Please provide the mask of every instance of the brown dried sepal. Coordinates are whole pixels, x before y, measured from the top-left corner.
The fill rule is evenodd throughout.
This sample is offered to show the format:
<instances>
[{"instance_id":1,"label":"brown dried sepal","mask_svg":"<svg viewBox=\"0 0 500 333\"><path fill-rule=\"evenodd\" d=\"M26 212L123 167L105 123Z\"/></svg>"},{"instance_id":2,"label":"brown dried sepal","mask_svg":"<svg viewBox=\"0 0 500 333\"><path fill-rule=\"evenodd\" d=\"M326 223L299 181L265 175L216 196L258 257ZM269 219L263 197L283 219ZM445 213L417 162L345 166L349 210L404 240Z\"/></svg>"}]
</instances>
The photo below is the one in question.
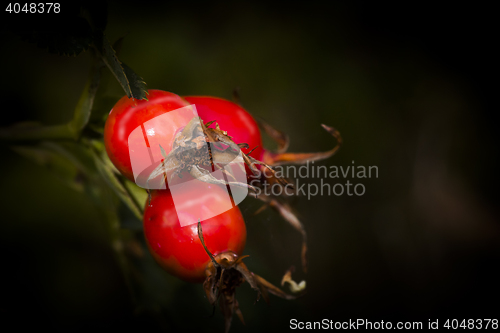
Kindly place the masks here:
<instances>
[{"instance_id":1,"label":"brown dried sepal","mask_svg":"<svg viewBox=\"0 0 500 333\"><path fill-rule=\"evenodd\" d=\"M288 135L283 132L276 129L262 119L258 118L256 119L259 125L263 128L267 135L268 135L278 144L278 148L275 153L282 153L286 152L289 146L289 139Z\"/></svg>"},{"instance_id":2,"label":"brown dried sepal","mask_svg":"<svg viewBox=\"0 0 500 333\"><path fill-rule=\"evenodd\" d=\"M291 266L289 270L285 273L282 279L281 284L283 286L288 283L291 292L295 294L301 294L305 291L306 285L306 281L304 280L299 283L295 282L292 278L292 273L295 269L295 267Z\"/></svg>"},{"instance_id":3,"label":"brown dried sepal","mask_svg":"<svg viewBox=\"0 0 500 333\"><path fill-rule=\"evenodd\" d=\"M287 222L302 235L301 256L301 261L302 267L304 272L307 272L307 234L304 226L290 205L279 198L265 195L261 192L257 198L266 203L258 209L255 214L259 213L269 206L279 213L282 218Z\"/></svg>"},{"instance_id":4,"label":"brown dried sepal","mask_svg":"<svg viewBox=\"0 0 500 333\"><path fill-rule=\"evenodd\" d=\"M322 124L321 126L331 135L336 139L337 143L332 149L325 152L305 153L287 153L286 150L288 147L288 138L284 139L281 135L275 133L282 133L265 123L265 132L271 135L269 136L278 143L279 148L277 152L269 151L265 151L263 158L264 162L271 166L274 166L286 164L303 164L308 162L322 160L330 157L336 153L342 144L342 138L339 132L335 128ZM277 131L273 134L272 130Z\"/></svg>"},{"instance_id":5,"label":"brown dried sepal","mask_svg":"<svg viewBox=\"0 0 500 333\"><path fill-rule=\"evenodd\" d=\"M281 190L282 196L286 196L295 195L293 184L281 177L278 177L271 167L284 164L303 164L309 161L315 161L325 159L335 154L342 144L342 138L339 132L332 127L322 124L322 127L336 139L337 145L330 150L325 152L309 153L285 153L289 145L289 139L287 135L273 127L261 119L258 119L259 124L264 130L278 145L278 151L264 151L263 162L267 168L262 171L262 179L257 183L261 189L265 186L283 186L289 188ZM303 239L302 244L301 257L303 272L307 272L307 235L305 229L296 214L288 204L279 198L272 195L267 195L261 190L257 198L265 203L255 214L259 213L268 206L272 207L292 226L301 233Z\"/></svg>"},{"instance_id":6,"label":"brown dried sepal","mask_svg":"<svg viewBox=\"0 0 500 333\"><path fill-rule=\"evenodd\" d=\"M242 260L249 256L239 256L235 253L230 251L219 254L215 256L207 249L203 237L202 227L200 222L198 222L198 235L204 248L211 260L207 266L205 273L206 277L203 286L209 302L214 307L218 300L220 308L225 320L225 333L229 332L230 327L233 314L236 313L240 320L244 325L244 319L237 300L235 299L236 288L244 282L248 282L253 289L257 291L257 301L261 294L267 303L269 302L268 294L270 293L285 299L294 299L296 296L288 294L272 284L258 275L251 272L243 262Z\"/></svg>"}]
</instances>

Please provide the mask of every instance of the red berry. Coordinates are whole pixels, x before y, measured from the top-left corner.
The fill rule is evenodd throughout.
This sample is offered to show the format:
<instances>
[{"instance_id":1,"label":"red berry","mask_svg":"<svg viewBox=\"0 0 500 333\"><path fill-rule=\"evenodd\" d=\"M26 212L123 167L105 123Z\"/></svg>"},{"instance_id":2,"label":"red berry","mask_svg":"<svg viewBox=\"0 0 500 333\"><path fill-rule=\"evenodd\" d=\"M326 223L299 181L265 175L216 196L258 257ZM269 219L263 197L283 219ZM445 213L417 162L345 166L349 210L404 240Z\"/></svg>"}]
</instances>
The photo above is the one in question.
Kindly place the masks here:
<instances>
[{"instance_id":1,"label":"red berry","mask_svg":"<svg viewBox=\"0 0 500 333\"><path fill-rule=\"evenodd\" d=\"M153 191L150 205L146 205L143 222L145 237L151 253L158 263L169 273L189 282L203 282L205 275L205 270L210 259L203 247L198 235L196 223L184 226L180 225L179 216L185 214L194 216L209 212L217 213L228 205L229 198L226 190L219 186L198 182L210 190L209 195L198 196L187 186L181 187L179 191L175 193L175 206L170 190ZM210 252L215 255L223 252L232 251L241 256L246 240L246 227L239 207L235 206L223 213L201 222L205 244Z\"/></svg>"},{"instance_id":2,"label":"red berry","mask_svg":"<svg viewBox=\"0 0 500 333\"><path fill-rule=\"evenodd\" d=\"M249 149L241 149L246 154L254 148L257 147L250 155L260 161L263 150L260 131L256 121L247 111L237 104L221 98L206 96L185 96L184 99L190 103L195 105L199 116L206 122L214 120L219 124L220 128L230 136L235 143L248 143Z\"/></svg>"},{"instance_id":3,"label":"red berry","mask_svg":"<svg viewBox=\"0 0 500 333\"><path fill-rule=\"evenodd\" d=\"M104 130L104 143L109 157L118 170L130 180L135 181L134 175L132 170L131 157L129 151L129 137L132 132L149 120L161 115L183 107L189 105L186 101L177 95L169 92L158 90L148 90L148 100L136 100L125 96L118 101L111 111L107 119ZM183 115L176 113L169 120L174 125L170 126L164 126L156 134L154 142L171 143L178 129L174 123L185 125L190 119ZM151 157L146 150L139 153L135 158L143 161L147 164L152 164ZM161 152L155 144L155 149L151 149L153 160L158 161L162 159ZM139 139L144 140L142 134ZM144 144L139 141L139 145ZM163 146L166 149L165 143Z\"/></svg>"}]
</instances>

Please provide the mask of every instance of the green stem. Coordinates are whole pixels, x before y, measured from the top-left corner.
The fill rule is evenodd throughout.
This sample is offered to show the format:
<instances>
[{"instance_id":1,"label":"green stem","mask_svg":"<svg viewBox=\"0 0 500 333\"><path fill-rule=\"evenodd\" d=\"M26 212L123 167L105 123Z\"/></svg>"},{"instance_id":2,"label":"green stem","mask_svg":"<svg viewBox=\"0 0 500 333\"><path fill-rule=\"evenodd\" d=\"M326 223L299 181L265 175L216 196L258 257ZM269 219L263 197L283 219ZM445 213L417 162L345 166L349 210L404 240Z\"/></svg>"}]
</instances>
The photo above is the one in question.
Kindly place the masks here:
<instances>
[{"instance_id":1,"label":"green stem","mask_svg":"<svg viewBox=\"0 0 500 333\"><path fill-rule=\"evenodd\" d=\"M102 191L104 204L102 211L106 218L110 242L113 253L117 261L124 278L126 286L129 290L133 303L136 303L137 299L135 294L131 277L131 269L129 261L125 252L124 239L123 241L124 235L120 225L119 219L116 213L116 203L112 200L113 193L107 188Z\"/></svg>"},{"instance_id":2,"label":"green stem","mask_svg":"<svg viewBox=\"0 0 500 333\"><path fill-rule=\"evenodd\" d=\"M102 157L105 153L99 152L100 148L96 146L98 143L94 141L86 143L86 144L90 145L91 150L90 150L97 168L102 177L107 183L115 193L127 206L138 219L142 221L142 209L140 204L135 200L133 198L129 191L117 175L115 175L110 166L108 166Z\"/></svg>"}]
</instances>

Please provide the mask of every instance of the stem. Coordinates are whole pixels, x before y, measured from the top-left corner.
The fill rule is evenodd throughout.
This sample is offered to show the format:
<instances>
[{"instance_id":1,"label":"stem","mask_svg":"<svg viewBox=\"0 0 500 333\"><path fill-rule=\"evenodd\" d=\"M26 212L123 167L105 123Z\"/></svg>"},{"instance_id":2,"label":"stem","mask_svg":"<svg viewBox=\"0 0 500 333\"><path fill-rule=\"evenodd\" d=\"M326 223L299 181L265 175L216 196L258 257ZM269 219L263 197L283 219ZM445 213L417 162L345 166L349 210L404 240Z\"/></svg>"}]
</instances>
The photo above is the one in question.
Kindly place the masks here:
<instances>
[{"instance_id":1,"label":"stem","mask_svg":"<svg viewBox=\"0 0 500 333\"><path fill-rule=\"evenodd\" d=\"M119 220L116 214L116 207L111 197L112 193L103 189L103 200L107 203L101 208L106 218L110 242L113 253L117 261L124 278L126 286L129 290L133 304L137 300L130 274L130 266L124 250L123 238Z\"/></svg>"},{"instance_id":2,"label":"stem","mask_svg":"<svg viewBox=\"0 0 500 333\"><path fill-rule=\"evenodd\" d=\"M96 146L90 143L90 150L97 168L102 177L115 193L127 206L138 219L142 221L142 211L141 207L132 197L126 187L114 173L110 167L106 165L105 161L101 158L101 154Z\"/></svg>"},{"instance_id":3,"label":"stem","mask_svg":"<svg viewBox=\"0 0 500 333\"><path fill-rule=\"evenodd\" d=\"M198 235L201 242L206 252L209 256L214 265L214 267L219 267L219 265L216 261L214 257L211 252L207 249L203 236L201 224L200 219L198 222Z\"/></svg>"}]
</instances>

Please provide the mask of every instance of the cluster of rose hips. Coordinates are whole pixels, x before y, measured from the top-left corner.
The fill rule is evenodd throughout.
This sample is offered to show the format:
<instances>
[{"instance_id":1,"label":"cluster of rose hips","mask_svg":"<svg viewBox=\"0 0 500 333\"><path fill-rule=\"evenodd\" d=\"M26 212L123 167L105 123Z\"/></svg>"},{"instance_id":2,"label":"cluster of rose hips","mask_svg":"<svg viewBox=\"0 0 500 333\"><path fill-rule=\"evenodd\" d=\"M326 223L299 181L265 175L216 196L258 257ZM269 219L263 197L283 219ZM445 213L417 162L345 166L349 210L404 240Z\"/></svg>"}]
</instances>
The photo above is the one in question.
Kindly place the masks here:
<instances>
[{"instance_id":1,"label":"cluster of rose hips","mask_svg":"<svg viewBox=\"0 0 500 333\"><path fill-rule=\"evenodd\" d=\"M328 152L296 154L286 152L288 145L288 137L263 122L259 123L268 134L278 142L278 151L263 150L260 130L257 121L237 103L214 97L182 97L162 90L148 90L148 100L137 100L124 97L118 101L109 114L104 131L104 140L108 156L118 170L131 181L138 182L138 177L134 176L131 158L131 133L148 121L167 113L171 113L170 125L155 133L155 142L161 142L161 161L146 179L163 178L164 189L148 190L149 197L145 205L143 224L145 237L151 254L168 273L190 282L202 282L209 301L214 305L218 300L225 318L227 332L234 312L242 319L242 315L234 296L236 287L245 281L267 300L268 292L287 299L296 297L281 290L254 273L250 272L242 260L246 237L245 221L237 205L221 213L217 211L227 198L226 184L210 175L210 167L220 167L217 162L226 162L238 153L242 156L249 176L248 183L253 175L252 185L263 186L272 182L286 186L292 185L285 180L274 176L272 166L284 163L302 163L325 158L334 154L340 143L340 136L332 127L322 126L338 140L337 146ZM306 266L306 256L305 229L284 199L261 194L258 198L277 210L285 220L303 234L302 259L304 271ZM176 206L167 180L177 177L191 177L200 181L198 185L210 190L210 196L195 197L190 186L183 186L176 190ZM209 150L211 165L205 159L203 166L198 158L188 158L189 154L180 154L177 148L191 145L196 152L196 147L200 148L200 141L225 148ZM195 215L201 210L213 210L212 217L194 224L182 226L178 217L184 214ZM171 112L194 104L199 117L186 126L185 114ZM285 274L282 284L288 282L292 291L300 294L306 284L297 285L292 279L290 271ZM248 187L250 195L255 187L251 185L241 184ZM261 178L255 182L256 170Z\"/></svg>"}]
</instances>

